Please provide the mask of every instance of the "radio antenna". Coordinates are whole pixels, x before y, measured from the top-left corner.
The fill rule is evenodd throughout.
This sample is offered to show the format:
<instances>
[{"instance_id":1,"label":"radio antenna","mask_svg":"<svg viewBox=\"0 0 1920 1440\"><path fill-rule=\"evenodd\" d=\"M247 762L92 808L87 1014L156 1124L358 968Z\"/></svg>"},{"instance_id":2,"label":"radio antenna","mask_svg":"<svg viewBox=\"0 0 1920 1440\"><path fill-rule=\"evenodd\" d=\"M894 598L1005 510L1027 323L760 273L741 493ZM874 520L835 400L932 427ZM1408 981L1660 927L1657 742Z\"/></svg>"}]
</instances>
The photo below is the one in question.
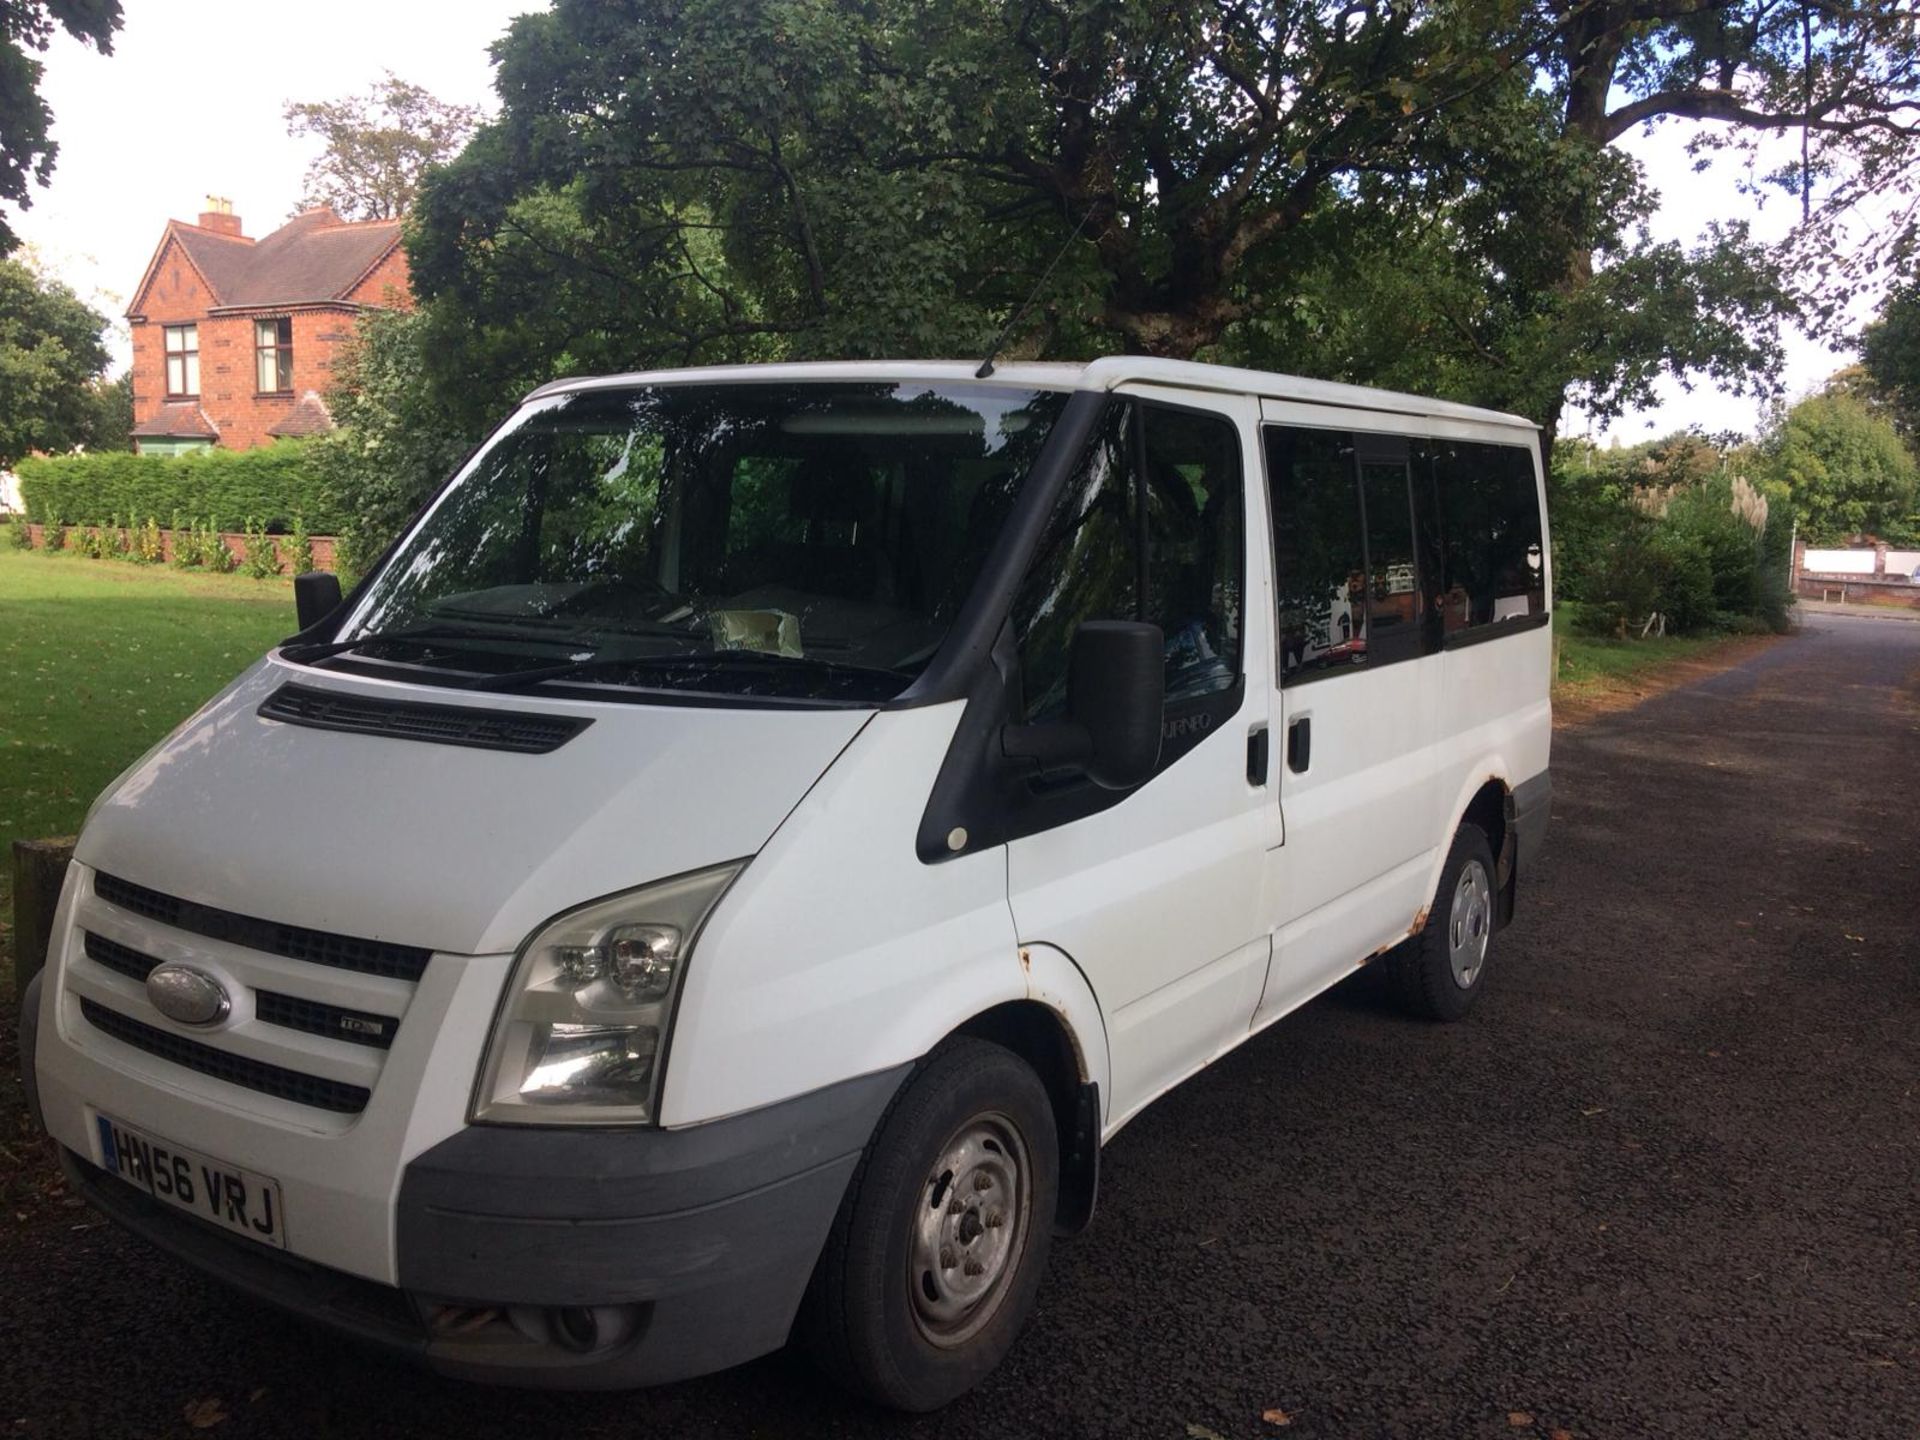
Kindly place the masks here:
<instances>
[{"instance_id":1,"label":"radio antenna","mask_svg":"<svg viewBox=\"0 0 1920 1440\"><path fill-rule=\"evenodd\" d=\"M976 379L987 379L994 373L996 357L1044 289L1061 260L1078 240L1099 205L1097 201L1084 212L1072 233L1049 262L1027 297L1012 314L992 342L983 361L975 373Z\"/></svg>"}]
</instances>

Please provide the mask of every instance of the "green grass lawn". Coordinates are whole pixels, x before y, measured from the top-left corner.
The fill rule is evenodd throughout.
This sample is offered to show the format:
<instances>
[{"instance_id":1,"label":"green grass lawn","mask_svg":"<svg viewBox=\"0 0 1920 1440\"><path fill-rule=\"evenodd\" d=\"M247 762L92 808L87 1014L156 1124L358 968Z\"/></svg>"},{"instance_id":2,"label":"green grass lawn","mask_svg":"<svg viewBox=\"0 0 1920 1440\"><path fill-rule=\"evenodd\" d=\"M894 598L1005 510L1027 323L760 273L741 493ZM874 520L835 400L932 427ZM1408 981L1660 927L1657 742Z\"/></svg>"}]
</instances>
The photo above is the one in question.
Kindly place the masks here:
<instances>
[{"instance_id":1,"label":"green grass lawn","mask_svg":"<svg viewBox=\"0 0 1920 1440\"><path fill-rule=\"evenodd\" d=\"M113 777L280 638L295 630L291 582L204 574L13 548L0 528L0 849L14 839L73 834L91 802ZM0 862L0 966L9 972L0 994L10 993L11 864Z\"/></svg>"},{"instance_id":2,"label":"green grass lawn","mask_svg":"<svg viewBox=\"0 0 1920 1440\"><path fill-rule=\"evenodd\" d=\"M1619 639L1578 634L1573 627L1577 607L1564 601L1555 608L1554 629L1557 642L1556 698L1587 699L1632 689L1674 663L1701 657L1726 645L1732 637L1720 634Z\"/></svg>"}]
</instances>

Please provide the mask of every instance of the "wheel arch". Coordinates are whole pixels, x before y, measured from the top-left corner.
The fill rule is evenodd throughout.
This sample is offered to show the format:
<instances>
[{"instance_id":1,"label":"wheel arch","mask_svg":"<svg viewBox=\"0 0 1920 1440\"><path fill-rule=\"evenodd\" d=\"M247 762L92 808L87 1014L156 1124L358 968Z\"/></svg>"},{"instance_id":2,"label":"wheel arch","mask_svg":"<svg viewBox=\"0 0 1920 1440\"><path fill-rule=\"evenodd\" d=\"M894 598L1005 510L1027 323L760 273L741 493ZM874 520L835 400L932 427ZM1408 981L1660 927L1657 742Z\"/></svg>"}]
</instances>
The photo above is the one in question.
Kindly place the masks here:
<instances>
[{"instance_id":1,"label":"wheel arch","mask_svg":"<svg viewBox=\"0 0 1920 1440\"><path fill-rule=\"evenodd\" d=\"M988 1040L1014 1052L1036 1071L1052 1103L1059 1140L1060 1183L1055 1228L1059 1234L1075 1234L1089 1224L1097 1198L1100 1139L1103 1128L1107 1070L1105 1027L1086 980L1063 953L1045 946L1022 947L1021 961L1029 976L1029 998L999 1003L967 1019L951 1033Z\"/></svg>"},{"instance_id":2,"label":"wheel arch","mask_svg":"<svg viewBox=\"0 0 1920 1440\"><path fill-rule=\"evenodd\" d=\"M1451 821L1441 839L1429 891L1438 887L1439 875L1452 840L1464 823L1473 823L1484 832L1495 859L1496 926L1503 926L1511 919L1516 879L1516 834L1513 789L1509 779L1510 769L1500 757L1491 757L1470 770L1450 809Z\"/></svg>"}]
</instances>

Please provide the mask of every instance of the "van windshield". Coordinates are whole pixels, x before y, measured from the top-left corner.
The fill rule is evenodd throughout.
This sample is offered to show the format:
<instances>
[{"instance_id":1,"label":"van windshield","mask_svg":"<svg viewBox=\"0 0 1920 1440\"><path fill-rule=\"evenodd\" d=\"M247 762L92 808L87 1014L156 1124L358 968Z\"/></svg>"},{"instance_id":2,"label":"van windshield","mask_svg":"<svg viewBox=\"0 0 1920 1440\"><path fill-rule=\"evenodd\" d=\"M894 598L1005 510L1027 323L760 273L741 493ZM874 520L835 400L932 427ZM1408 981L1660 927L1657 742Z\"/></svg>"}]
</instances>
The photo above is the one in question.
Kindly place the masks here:
<instances>
[{"instance_id":1,"label":"van windshield","mask_svg":"<svg viewBox=\"0 0 1920 1440\"><path fill-rule=\"evenodd\" d=\"M333 646L334 664L389 663L479 689L566 684L866 704L893 698L935 654L1067 397L987 384L832 383L669 386L572 392L534 403L482 452L379 570Z\"/></svg>"}]
</instances>

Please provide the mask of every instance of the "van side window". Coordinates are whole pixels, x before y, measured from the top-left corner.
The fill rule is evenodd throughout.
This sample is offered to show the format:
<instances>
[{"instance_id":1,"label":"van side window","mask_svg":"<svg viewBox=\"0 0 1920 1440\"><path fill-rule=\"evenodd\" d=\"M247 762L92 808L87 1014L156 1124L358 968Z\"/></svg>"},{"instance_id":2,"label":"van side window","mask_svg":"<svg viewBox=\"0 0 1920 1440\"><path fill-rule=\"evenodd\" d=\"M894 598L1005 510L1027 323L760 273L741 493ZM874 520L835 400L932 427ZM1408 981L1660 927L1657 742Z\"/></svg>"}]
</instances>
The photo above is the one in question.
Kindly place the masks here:
<instances>
[{"instance_id":1,"label":"van side window","mask_svg":"<svg viewBox=\"0 0 1920 1440\"><path fill-rule=\"evenodd\" d=\"M1415 552L1407 461L1384 462L1362 461L1360 472L1366 531L1368 648L1368 663L1374 665L1414 657L1419 653L1421 611L1419 577Z\"/></svg>"},{"instance_id":2,"label":"van side window","mask_svg":"<svg viewBox=\"0 0 1920 1440\"><path fill-rule=\"evenodd\" d=\"M1264 440L1271 497L1277 576L1281 682L1285 685L1365 664L1367 650L1364 535L1351 436L1343 432L1268 426Z\"/></svg>"},{"instance_id":3,"label":"van side window","mask_svg":"<svg viewBox=\"0 0 1920 1440\"><path fill-rule=\"evenodd\" d=\"M1166 645L1166 693L1169 706L1232 690L1239 678L1244 584L1244 506L1239 438L1233 423L1220 415L1126 402L1113 405L1080 470L1068 483L1013 607L1012 622L1019 647L1025 720L1040 721L1063 717L1072 634L1084 620L1138 619L1159 625Z\"/></svg>"},{"instance_id":4,"label":"van side window","mask_svg":"<svg viewBox=\"0 0 1920 1440\"><path fill-rule=\"evenodd\" d=\"M1079 470L1068 481L1012 607L1011 621L1019 650L1024 720L1035 722L1061 718L1066 713L1069 654L1074 632L1084 620L1135 618L1138 571L1137 530L1132 481L1133 406L1112 405Z\"/></svg>"},{"instance_id":5,"label":"van side window","mask_svg":"<svg viewBox=\"0 0 1920 1440\"><path fill-rule=\"evenodd\" d=\"M1145 467L1144 499L1148 545L1147 604L1142 618L1161 625L1166 643L1166 697L1169 704L1231 689L1239 675L1242 621L1244 542L1240 446L1236 428L1225 416L1148 406L1143 407Z\"/></svg>"},{"instance_id":6,"label":"van side window","mask_svg":"<svg viewBox=\"0 0 1920 1440\"><path fill-rule=\"evenodd\" d=\"M1532 453L1528 447L1471 442L1434 441L1435 477L1443 533L1445 573L1442 578L1442 623L1447 638L1495 624L1544 616L1546 612L1541 520Z\"/></svg>"}]
</instances>

